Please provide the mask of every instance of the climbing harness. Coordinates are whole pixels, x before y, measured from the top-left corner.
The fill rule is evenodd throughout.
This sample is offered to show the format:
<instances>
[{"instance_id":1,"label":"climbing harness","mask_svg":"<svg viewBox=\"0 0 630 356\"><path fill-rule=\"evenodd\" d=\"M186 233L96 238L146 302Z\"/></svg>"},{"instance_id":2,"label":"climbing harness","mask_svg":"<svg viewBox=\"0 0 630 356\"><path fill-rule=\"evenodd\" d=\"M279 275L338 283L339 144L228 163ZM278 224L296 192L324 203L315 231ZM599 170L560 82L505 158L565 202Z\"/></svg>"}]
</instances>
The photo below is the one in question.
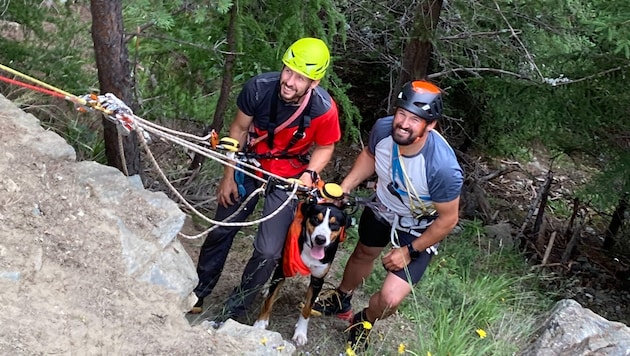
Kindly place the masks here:
<instances>
[{"instance_id":1,"label":"climbing harness","mask_svg":"<svg viewBox=\"0 0 630 356\"><path fill-rule=\"evenodd\" d=\"M376 200L376 194L373 194L368 197L349 197L354 200L353 206L358 207L360 204L372 210L378 219L382 222L387 224L391 224L390 235L390 241L393 248L400 248L401 246L400 241L398 236L398 232L404 232L416 237L420 237L424 231L430 226L437 217L436 213L430 216L418 217L413 217L415 224L407 226L403 226L401 223L401 217L387 208L381 203ZM439 243L425 249L427 252L437 255ZM390 223L385 217L385 215L389 216L392 220Z\"/></svg>"},{"instance_id":2,"label":"climbing harness","mask_svg":"<svg viewBox=\"0 0 630 356\"><path fill-rule=\"evenodd\" d=\"M119 134L125 136L134 131L138 134L140 143L160 177L177 198L193 213L214 226L203 232L194 236L180 235L186 238L193 239L201 237L219 226L245 226L256 225L272 218L281 211L301 192L310 191L300 180L285 178L262 169L251 154L241 151L238 140L227 137L219 139L218 134L214 131L202 137L174 130L161 126L137 116L124 102L111 93L100 95L96 93L91 93L81 96L76 96L17 71L4 65L0 64L0 70L11 74L32 84L0 75L0 81L19 86L36 91L72 102L78 110L83 112L96 111L101 112L108 119L116 124ZM241 182L245 175L262 182L262 186L252 192L245 200L241 206L243 207L258 194L268 193L272 189L283 189L287 191L287 199L272 213L259 219L245 222L233 222L229 221L240 211L236 212L223 221L218 221L208 218L192 206L177 190L168 180L148 146L151 140L152 135L181 146L191 151L214 160L226 166L232 167L236 171ZM246 194L242 183L239 187L239 193Z\"/></svg>"},{"instance_id":3,"label":"climbing harness","mask_svg":"<svg viewBox=\"0 0 630 356\"><path fill-rule=\"evenodd\" d=\"M253 124L250 126L248 148L251 149L257 144L266 139L269 151L263 154L251 152L247 153L251 159L268 159L272 158L281 159L289 159L294 158L305 164L310 160L309 154L289 154L289 151L297 142L305 137L305 129L310 126L311 118L310 111L312 102L311 99L313 93L310 88L304 95L304 99L300 104L296 111L286 120L279 125L277 123L277 109L279 90L279 83L274 89L270 106L269 120L264 134L258 136ZM286 128L298 119L300 120L298 126L287 145L282 150L274 146L274 142L275 134Z\"/></svg>"}]
</instances>

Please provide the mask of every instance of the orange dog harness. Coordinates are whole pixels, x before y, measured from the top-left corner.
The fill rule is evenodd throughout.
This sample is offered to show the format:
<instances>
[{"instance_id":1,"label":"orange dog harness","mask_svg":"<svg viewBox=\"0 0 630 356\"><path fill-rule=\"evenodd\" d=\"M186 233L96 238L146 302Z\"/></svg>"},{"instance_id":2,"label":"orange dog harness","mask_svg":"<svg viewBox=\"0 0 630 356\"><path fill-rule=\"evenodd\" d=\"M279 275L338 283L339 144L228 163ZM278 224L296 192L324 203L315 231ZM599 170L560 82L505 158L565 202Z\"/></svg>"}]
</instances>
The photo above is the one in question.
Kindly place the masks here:
<instances>
[{"instance_id":1,"label":"orange dog harness","mask_svg":"<svg viewBox=\"0 0 630 356\"><path fill-rule=\"evenodd\" d=\"M299 273L304 276L310 275L310 270L304 263L300 255L299 238L302 231L302 223L304 218L303 216L301 207L303 203L301 201L297 207L294 219L288 231L287 237L285 242L283 258L283 269L285 277L292 277Z\"/></svg>"}]
</instances>

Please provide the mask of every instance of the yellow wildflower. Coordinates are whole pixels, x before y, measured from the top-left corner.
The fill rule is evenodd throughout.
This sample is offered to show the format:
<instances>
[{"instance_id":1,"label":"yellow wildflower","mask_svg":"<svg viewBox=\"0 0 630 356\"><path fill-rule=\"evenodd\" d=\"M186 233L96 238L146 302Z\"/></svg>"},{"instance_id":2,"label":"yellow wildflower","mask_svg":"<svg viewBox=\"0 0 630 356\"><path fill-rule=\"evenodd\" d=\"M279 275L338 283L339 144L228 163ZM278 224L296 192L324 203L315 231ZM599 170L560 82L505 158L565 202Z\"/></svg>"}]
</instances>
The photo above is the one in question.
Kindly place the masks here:
<instances>
[{"instance_id":1,"label":"yellow wildflower","mask_svg":"<svg viewBox=\"0 0 630 356\"><path fill-rule=\"evenodd\" d=\"M355 352L349 344L348 345L346 349L346 355L349 356L356 356L356 353Z\"/></svg>"},{"instance_id":2,"label":"yellow wildflower","mask_svg":"<svg viewBox=\"0 0 630 356\"><path fill-rule=\"evenodd\" d=\"M267 341L266 337L263 337L261 340L261 344L266 346Z\"/></svg>"},{"instance_id":3,"label":"yellow wildflower","mask_svg":"<svg viewBox=\"0 0 630 356\"><path fill-rule=\"evenodd\" d=\"M427 356L432 356L432 353L431 352L427 352Z\"/></svg>"},{"instance_id":4,"label":"yellow wildflower","mask_svg":"<svg viewBox=\"0 0 630 356\"><path fill-rule=\"evenodd\" d=\"M476 332L482 340L483 339L487 336L487 332L482 329L477 329Z\"/></svg>"},{"instance_id":5,"label":"yellow wildflower","mask_svg":"<svg viewBox=\"0 0 630 356\"><path fill-rule=\"evenodd\" d=\"M404 354L406 348L404 343L400 343L398 347L398 354Z\"/></svg>"},{"instance_id":6,"label":"yellow wildflower","mask_svg":"<svg viewBox=\"0 0 630 356\"><path fill-rule=\"evenodd\" d=\"M372 329L372 324L368 321L362 321L362 325L364 329L368 330Z\"/></svg>"}]
</instances>

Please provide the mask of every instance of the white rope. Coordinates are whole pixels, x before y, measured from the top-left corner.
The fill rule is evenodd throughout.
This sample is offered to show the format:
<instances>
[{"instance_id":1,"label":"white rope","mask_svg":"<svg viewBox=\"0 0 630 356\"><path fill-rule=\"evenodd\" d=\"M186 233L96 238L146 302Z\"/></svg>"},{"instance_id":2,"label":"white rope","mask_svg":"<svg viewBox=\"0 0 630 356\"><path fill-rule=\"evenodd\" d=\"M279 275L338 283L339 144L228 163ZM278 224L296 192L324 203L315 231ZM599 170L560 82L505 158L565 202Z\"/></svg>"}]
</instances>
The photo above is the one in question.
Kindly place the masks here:
<instances>
[{"instance_id":1,"label":"white rope","mask_svg":"<svg viewBox=\"0 0 630 356\"><path fill-rule=\"evenodd\" d=\"M392 225L390 232L390 241L392 245L393 248L400 248L399 240L397 232L397 228L399 225L399 218L398 214L394 214L394 217Z\"/></svg>"},{"instance_id":2,"label":"white rope","mask_svg":"<svg viewBox=\"0 0 630 356\"><path fill-rule=\"evenodd\" d=\"M211 138L212 134L209 134L203 137L175 130L156 124L148 120L135 116L138 122L144 127L150 127L158 129L161 131L170 133L176 135L196 140L202 142L207 142Z\"/></svg>"},{"instance_id":3,"label":"white rope","mask_svg":"<svg viewBox=\"0 0 630 356\"><path fill-rule=\"evenodd\" d=\"M282 210L287 206L296 195L297 185L295 185L291 193L287 193L288 197L274 212L266 216L259 219L247 222L224 222L232 218L245 207L247 203L254 195L256 193L264 191L262 187L255 190L248 197L238 210L219 223L215 223L215 225L204 231L196 235L190 236L179 232L178 235L185 238L190 239L196 239L201 237L207 234L215 229L220 226L248 226L252 225L259 224L272 218L278 214Z\"/></svg>"},{"instance_id":4,"label":"white rope","mask_svg":"<svg viewBox=\"0 0 630 356\"><path fill-rule=\"evenodd\" d=\"M118 148L120 155L121 163L122 169L123 167L123 172L125 176L129 176L129 172L128 172L126 160L125 156L125 152L123 142L122 135L116 129L117 133Z\"/></svg>"},{"instance_id":5,"label":"white rope","mask_svg":"<svg viewBox=\"0 0 630 356\"><path fill-rule=\"evenodd\" d=\"M262 218L250 221L240 222L227 222L240 212L254 196L264 191L263 187L258 188L251 193L241 205L241 208L236 211L225 219L221 221L210 219L193 207L177 190L170 182L156 160L147 144L146 140L142 131L153 132L170 141L186 147L200 154L242 171L252 177L261 180L264 184L266 181L259 177L233 164L229 161L227 156L198 145L193 144L180 138L165 132L158 129L159 125L154 125L150 127L141 123L135 128L141 143L147 155L163 181L182 203L196 215L214 226L196 235L191 236L179 232L178 235L188 239L196 239L205 235L219 226L230 226L232 227L257 225L274 217L290 203L296 196L298 184L293 184L293 191L287 193L287 199L272 213ZM276 176L284 181L289 181L281 177ZM176 132L169 129L170 132Z\"/></svg>"},{"instance_id":6,"label":"white rope","mask_svg":"<svg viewBox=\"0 0 630 356\"><path fill-rule=\"evenodd\" d=\"M247 226L259 224L274 217L295 198L298 187L298 183L263 170L242 160L237 164L233 163L236 159L236 153L232 152L226 155L197 144L192 143L180 137L206 142L211 138L211 134L204 137L193 135L170 129L143 119L134 114L127 105L110 92L98 97L99 104L108 117L128 132L134 131L138 134L140 142L150 160L155 167L160 177L181 202L195 214L210 223L215 225L202 233L194 236L181 235L187 238L197 238L209 232L217 226ZM267 216L257 220L242 222L226 222L234 217L257 194L264 191L263 187L254 190L246 199L240 208L223 221L219 221L208 218L192 206L177 190L168 179L160 167L147 144L144 134L152 133L166 140L182 146L196 153L215 160L225 165L240 171L249 176L262 182L264 186L268 182L247 170L257 171L268 177L290 184L293 188L290 194L287 194L287 199L273 212ZM123 142L119 138L119 145Z\"/></svg>"},{"instance_id":7,"label":"white rope","mask_svg":"<svg viewBox=\"0 0 630 356\"><path fill-rule=\"evenodd\" d=\"M289 184L294 184L290 181L283 177L266 171L256 166L243 161L239 161L238 165L231 163L235 160L227 155L226 155L206 147L189 142L178 137L164 132L159 129L146 127L143 125L139 125L147 131L163 138L171 142L176 143L192 151L220 162L220 163L238 170L251 177L266 183L265 180L248 171L249 170L257 171L271 177Z\"/></svg>"},{"instance_id":8,"label":"white rope","mask_svg":"<svg viewBox=\"0 0 630 356\"><path fill-rule=\"evenodd\" d=\"M153 133L171 142L175 143L203 156L213 159L224 165L234 168L253 178L262 182L266 182L267 181L242 167L249 168L265 172L256 167L243 162L239 163L239 165L234 164L232 159L225 155L202 146L191 143L180 138L169 134L164 134L160 131L152 128L146 128L148 132Z\"/></svg>"}]
</instances>

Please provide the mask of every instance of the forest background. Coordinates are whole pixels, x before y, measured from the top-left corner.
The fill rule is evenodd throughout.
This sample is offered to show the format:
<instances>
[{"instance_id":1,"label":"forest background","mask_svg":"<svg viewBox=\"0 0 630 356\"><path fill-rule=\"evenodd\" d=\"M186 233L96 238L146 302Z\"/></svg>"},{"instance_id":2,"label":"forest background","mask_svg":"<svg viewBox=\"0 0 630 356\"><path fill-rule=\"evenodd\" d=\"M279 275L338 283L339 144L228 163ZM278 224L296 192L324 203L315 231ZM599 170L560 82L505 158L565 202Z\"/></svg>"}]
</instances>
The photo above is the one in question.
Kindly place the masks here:
<instances>
[{"instance_id":1,"label":"forest background","mask_svg":"<svg viewBox=\"0 0 630 356\"><path fill-rule=\"evenodd\" d=\"M0 5L0 63L73 93L82 94L97 89L118 94L143 118L197 133L211 128L224 132L234 114L234 99L244 81L259 73L280 69L280 58L290 43L305 35L325 39L333 55L332 68L322 83L339 103L345 146L361 144L374 120L391 113L392 98L403 83L413 78L428 78L444 89L446 117L440 127L466 167L468 192L481 180L473 156L497 162L527 160L543 149L552 158L551 172L566 160L591 173L584 182L574 182L578 188L542 207L564 221L578 220L593 227L605 251L614 251L620 259L630 256L626 211L630 189L630 97L626 82L630 61L630 3L615 1L552 0L529 1L325 1L149 1L4 1ZM1 93L42 120L76 148L80 159L109 163L129 173L142 173L149 188L160 189L142 164L132 138L125 142L126 168L107 133L107 120L97 121L75 111L71 104L7 84L0 84ZM213 175L195 157L183 154L170 161L169 178L189 182L191 175ZM470 195L464 218L484 223L497 218L485 203L499 198ZM522 229L521 253L536 248L537 231ZM524 216L517 216L510 222L519 227ZM498 173L508 171L499 164Z\"/></svg>"}]
</instances>

